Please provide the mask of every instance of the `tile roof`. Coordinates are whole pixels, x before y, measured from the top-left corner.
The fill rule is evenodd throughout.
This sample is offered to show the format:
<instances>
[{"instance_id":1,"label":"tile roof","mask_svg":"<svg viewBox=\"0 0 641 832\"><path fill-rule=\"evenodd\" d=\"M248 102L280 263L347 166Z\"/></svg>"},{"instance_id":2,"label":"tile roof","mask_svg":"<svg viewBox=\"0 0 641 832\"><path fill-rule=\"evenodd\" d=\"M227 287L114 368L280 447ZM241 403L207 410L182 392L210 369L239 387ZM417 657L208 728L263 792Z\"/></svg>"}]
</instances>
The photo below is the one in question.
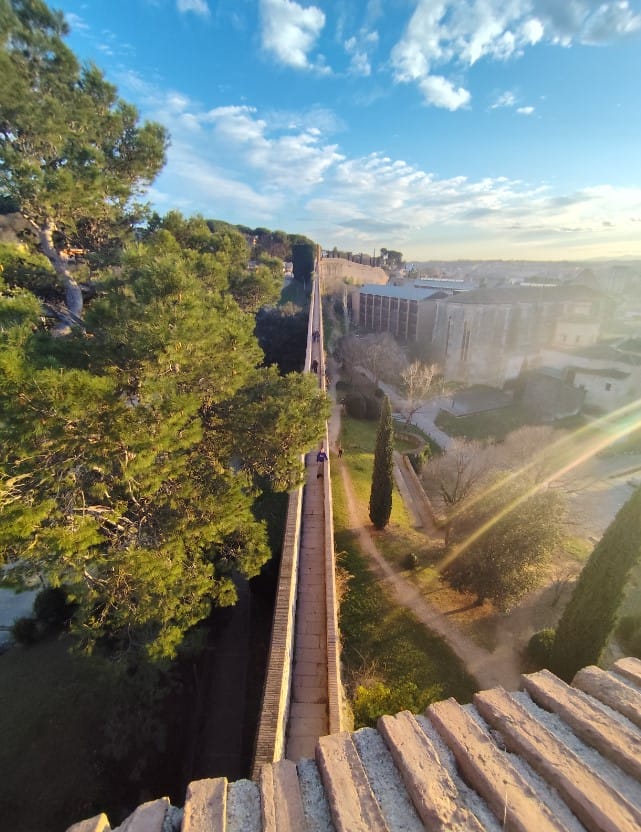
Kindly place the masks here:
<instances>
[{"instance_id":1,"label":"tile roof","mask_svg":"<svg viewBox=\"0 0 641 832\"><path fill-rule=\"evenodd\" d=\"M419 832L423 829L465 832L512 830L530 832L598 830L637 832L641 827L641 660L621 659L608 672L592 666L579 671L570 687L546 670L522 677L522 692L510 693L500 688L477 693L471 705L462 706L452 699L430 706L423 717L406 712L380 718L377 728L329 735L318 740L314 760L276 762L262 767L259 783L244 780L229 784L225 778L197 781L188 787L184 812L171 807L165 799L142 805L118 828L123 832ZM70 828L69 832L107 832L110 828L104 814Z\"/></svg>"}]
</instances>

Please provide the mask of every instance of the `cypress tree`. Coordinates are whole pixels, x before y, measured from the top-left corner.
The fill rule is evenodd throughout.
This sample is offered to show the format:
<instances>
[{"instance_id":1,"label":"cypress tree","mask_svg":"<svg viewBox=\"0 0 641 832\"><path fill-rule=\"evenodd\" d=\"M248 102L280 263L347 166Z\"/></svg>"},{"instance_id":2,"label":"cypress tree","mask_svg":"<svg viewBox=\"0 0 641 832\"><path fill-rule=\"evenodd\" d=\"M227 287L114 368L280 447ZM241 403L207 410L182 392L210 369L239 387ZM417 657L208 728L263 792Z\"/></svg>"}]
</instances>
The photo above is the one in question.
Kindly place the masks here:
<instances>
[{"instance_id":1,"label":"cypress tree","mask_svg":"<svg viewBox=\"0 0 641 832\"><path fill-rule=\"evenodd\" d=\"M376 529L382 530L388 524L391 512L392 502L393 476L393 428L390 404L388 397L385 397L381 411L376 442L369 508L369 516Z\"/></svg>"},{"instance_id":2,"label":"cypress tree","mask_svg":"<svg viewBox=\"0 0 641 832\"><path fill-rule=\"evenodd\" d=\"M569 681L580 668L598 662L616 622L616 618L630 573L641 557L641 488L639 488L619 511L593 552L581 573L573 594L559 622L551 652L551 669Z\"/></svg>"}]
</instances>

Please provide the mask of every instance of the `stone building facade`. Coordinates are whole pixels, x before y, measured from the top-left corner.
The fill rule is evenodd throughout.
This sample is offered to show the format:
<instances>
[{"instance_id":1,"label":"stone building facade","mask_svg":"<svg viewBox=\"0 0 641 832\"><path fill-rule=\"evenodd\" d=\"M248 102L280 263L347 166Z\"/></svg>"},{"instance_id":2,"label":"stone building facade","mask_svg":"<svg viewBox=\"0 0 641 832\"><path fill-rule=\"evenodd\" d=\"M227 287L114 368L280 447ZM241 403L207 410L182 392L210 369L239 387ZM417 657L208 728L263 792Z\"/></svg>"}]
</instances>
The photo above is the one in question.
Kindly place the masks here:
<instances>
[{"instance_id":1,"label":"stone building facade","mask_svg":"<svg viewBox=\"0 0 641 832\"><path fill-rule=\"evenodd\" d=\"M399 342L406 343L429 339L431 336L436 308L434 301L437 297L443 297L443 293L431 288L421 288L413 286L398 286L389 284L382 286L368 284L351 293L348 300L348 306L352 320L364 332L389 332L395 336Z\"/></svg>"},{"instance_id":2,"label":"stone building facade","mask_svg":"<svg viewBox=\"0 0 641 832\"><path fill-rule=\"evenodd\" d=\"M605 297L595 290L580 286L518 287L480 289L455 295L436 302L429 358L439 365L446 379L468 384L484 384L500 387L526 370L541 365L541 350L569 338L592 344L597 337L605 308Z\"/></svg>"}]
</instances>

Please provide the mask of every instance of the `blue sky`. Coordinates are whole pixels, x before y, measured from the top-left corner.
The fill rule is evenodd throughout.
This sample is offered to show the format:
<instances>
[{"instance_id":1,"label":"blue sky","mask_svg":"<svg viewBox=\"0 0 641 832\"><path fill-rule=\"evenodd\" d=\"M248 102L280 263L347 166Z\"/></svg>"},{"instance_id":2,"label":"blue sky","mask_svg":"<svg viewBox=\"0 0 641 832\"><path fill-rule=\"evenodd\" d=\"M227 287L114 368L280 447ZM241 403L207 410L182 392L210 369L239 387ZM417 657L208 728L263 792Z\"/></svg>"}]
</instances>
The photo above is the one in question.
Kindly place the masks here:
<instances>
[{"instance_id":1,"label":"blue sky","mask_svg":"<svg viewBox=\"0 0 641 832\"><path fill-rule=\"evenodd\" d=\"M238 223L306 234L324 246L371 253L382 246L403 251L407 259L579 259L593 257L641 256L641 0L317 0L313 3L290 0L52 0L51 6L63 10L72 29L68 44L84 60L93 60L143 116L163 122L172 134L167 165L148 195L161 214L173 208Z\"/></svg>"}]
</instances>

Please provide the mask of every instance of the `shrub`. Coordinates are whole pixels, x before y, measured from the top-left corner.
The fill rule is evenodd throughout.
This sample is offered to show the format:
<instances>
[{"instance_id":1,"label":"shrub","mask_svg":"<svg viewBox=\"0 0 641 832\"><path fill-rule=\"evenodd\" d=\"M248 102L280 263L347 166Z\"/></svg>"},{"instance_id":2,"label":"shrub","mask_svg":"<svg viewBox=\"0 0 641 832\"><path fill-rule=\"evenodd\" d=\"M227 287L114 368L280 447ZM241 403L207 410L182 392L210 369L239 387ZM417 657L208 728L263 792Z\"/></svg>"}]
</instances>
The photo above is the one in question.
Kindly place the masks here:
<instances>
[{"instance_id":1,"label":"shrub","mask_svg":"<svg viewBox=\"0 0 641 832\"><path fill-rule=\"evenodd\" d=\"M442 688L437 685L424 690L419 690L418 686L412 680L406 679L391 687L379 681L374 683L369 687L358 685L353 702L355 727L374 726L380 716L387 714L393 714L403 710L409 710L415 713L423 711L430 703L435 701L442 696Z\"/></svg>"},{"instance_id":2,"label":"shrub","mask_svg":"<svg viewBox=\"0 0 641 832\"><path fill-rule=\"evenodd\" d=\"M619 640L626 653L637 657L641 657L641 616L632 614L624 616L619 620L616 631Z\"/></svg>"},{"instance_id":3,"label":"shrub","mask_svg":"<svg viewBox=\"0 0 641 832\"><path fill-rule=\"evenodd\" d=\"M34 603L34 612L37 619L48 626L60 627L69 619L71 612L71 606L68 604L66 591L61 587L49 587L40 591L36 596Z\"/></svg>"},{"instance_id":4,"label":"shrub","mask_svg":"<svg viewBox=\"0 0 641 832\"><path fill-rule=\"evenodd\" d=\"M405 559L405 568L412 570L417 568L419 564L418 556L413 552L409 552Z\"/></svg>"},{"instance_id":5,"label":"shrub","mask_svg":"<svg viewBox=\"0 0 641 832\"><path fill-rule=\"evenodd\" d=\"M345 408L348 415L353 418L358 419L365 419L367 415L367 407L365 397L359 393L353 392L347 394L345 398Z\"/></svg>"},{"instance_id":6,"label":"shrub","mask_svg":"<svg viewBox=\"0 0 641 832\"><path fill-rule=\"evenodd\" d=\"M527 648L527 652L530 659L539 667L545 667L549 662L550 655L555 636L555 630L552 628L545 628L533 634L528 643Z\"/></svg>"},{"instance_id":7,"label":"shrub","mask_svg":"<svg viewBox=\"0 0 641 832\"><path fill-rule=\"evenodd\" d=\"M408 456L409 461L417 475L420 475L426 462L429 460L432 455L428 444L427 444L418 451L410 452Z\"/></svg>"},{"instance_id":8,"label":"shrub","mask_svg":"<svg viewBox=\"0 0 641 832\"><path fill-rule=\"evenodd\" d=\"M381 410L381 400L375 396L364 395L366 410L366 418L369 420L376 420L380 418Z\"/></svg>"},{"instance_id":9,"label":"shrub","mask_svg":"<svg viewBox=\"0 0 641 832\"><path fill-rule=\"evenodd\" d=\"M24 645L31 645L38 641L41 635L39 623L35 618L29 617L21 617L16 620L11 627L11 633L14 640L18 643Z\"/></svg>"}]
</instances>

